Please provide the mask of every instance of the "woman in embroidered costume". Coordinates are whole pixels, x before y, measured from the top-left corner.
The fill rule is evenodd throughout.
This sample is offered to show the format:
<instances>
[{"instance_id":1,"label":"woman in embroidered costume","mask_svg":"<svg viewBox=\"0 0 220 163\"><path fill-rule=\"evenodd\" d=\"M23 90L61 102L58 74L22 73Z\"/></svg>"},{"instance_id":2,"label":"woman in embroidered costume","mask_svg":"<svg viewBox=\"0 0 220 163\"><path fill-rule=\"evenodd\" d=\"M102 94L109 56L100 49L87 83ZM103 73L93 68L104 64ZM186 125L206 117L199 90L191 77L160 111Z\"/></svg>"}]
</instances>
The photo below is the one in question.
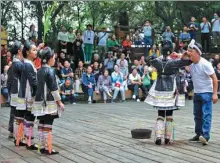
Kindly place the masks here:
<instances>
[{"instance_id":1,"label":"woman in embroidered costume","mask_svg":"<svg viewBox=\"0 0 220 163\"><path fill-rule=\"evenodd\" d=\"M18 124L17 122L16 124L16 128L18 128L16 135L16 146L18 146L21 139L25 140L27 150L38 150L37 145L32 143L33 128L34 124L35 117L31 112L34 99L36 94L37 86L37 71L35 67L33 62L36 57L37 57L37 50L43 46L43 44L40 44L38 48L35 45L28 41L25 41L23 50L22 51L24 58L23 70L22 70L20 83L20 87L18 95L17 105L16 110L16 116L19 120Z\"/></svg>"},{"instance_id":2,"label":"woman in embroidered costume","mask_svg":"<svg viewBox=\"0 0 220 163\"><path fill-rule=\"evenodd\" d=\"M16 41L15 41L11 51L12 55L14 56L13 59L12 65L8 71L8 77L7 86L9 91L10 97L10 102L11 108L9 124L9 133L10 131L9 137L12 138L14 137L16 141L16 135L18 131L18 124L23 121L24 117L17 117L16 109L18 93L20 85L21 75L23 68L23 62L22 45L20 42ZM25 144L21 142L18 144L22 146L24 145L26 145Z\"/></svg>"},{"instance_id":3,"label":"woman in embroidered costume","mask_svg":"<svg viewBox=\"0 0 220 163\"><path fill-rule=\"evenodd\" d=\"M45 47L40 53L41 58L42 62L42 66L37 73L37 78L40 79L37 83L37 89L35 101L32 111L33 114L38 117L39 121L38 129L39 147L38 147L41 153L46 154L56 154L60 153L56 151L52 148L52 126L54 119L59 117L62 110L63 112L64 110L64 106L62 102L61 103L61 98L58 89L58 85L56 81L55 72L52 66L54 66L55 62L55 56L54 54L49 47Z\"/></svg>"},{"instance_id":4,"label":"woman in embroidered costume","mask_svg":"<svg viewBox=\"0 0 220 163\"><path fill-rule=\"evenodd\" d=\"M177 90L176 79L176 75L180 68L191 64L191 61L182 59L170 59L168 55L171 54L172 50L172 43L168 41L164 41L162 44L162 50L163 58L157 58L155 59L151 58L150 63L157 69L158 75L157 79L152 86L146 99L145 102L153 106L158 110L158 117L156 121L155 128L155 144L160 145L163 137L165 140L165 144L169 144L171 139L171 137L173 134L173 110L177 109L180 101L177 100L179 95L178 96ZM184 99L180 98L182 99L180 100L186 100Z\"/></svg>"}]
</instances>

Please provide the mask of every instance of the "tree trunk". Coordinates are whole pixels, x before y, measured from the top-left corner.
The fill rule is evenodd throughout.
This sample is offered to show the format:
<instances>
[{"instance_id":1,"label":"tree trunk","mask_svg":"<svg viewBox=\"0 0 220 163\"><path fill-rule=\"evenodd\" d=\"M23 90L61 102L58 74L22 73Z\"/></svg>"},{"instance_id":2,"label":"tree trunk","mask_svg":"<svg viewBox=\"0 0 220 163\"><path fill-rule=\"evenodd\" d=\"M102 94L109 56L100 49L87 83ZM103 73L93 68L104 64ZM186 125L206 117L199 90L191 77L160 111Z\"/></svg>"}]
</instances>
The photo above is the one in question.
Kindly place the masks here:
<instances>
[{"instance_id":1,"label":"tree trunk","mask_svg":"<svg viewBox=\"0 0 220 163\"><path fill-rule=\"evenodd\" d=\"M43 16L43 10L41 4L41 2L37 2L37 12L38 18L37 16L38 20L38 41L41 42L42 42L43 33L43 29L44 29L42 20Z\"/></svg>"},{"instance_id":2,"label":"tree trunk","mask_svg":"<svg viewBox=\"0 0 220 163\"><path fill-rule=\"evenodd\" d=\"M22 12L21 15L22 13L21 18L21 37L23 40L24 36L24 28L23 24L24 16L24 4L22 0L21 3Z\"/></svg>"}]
</instances>

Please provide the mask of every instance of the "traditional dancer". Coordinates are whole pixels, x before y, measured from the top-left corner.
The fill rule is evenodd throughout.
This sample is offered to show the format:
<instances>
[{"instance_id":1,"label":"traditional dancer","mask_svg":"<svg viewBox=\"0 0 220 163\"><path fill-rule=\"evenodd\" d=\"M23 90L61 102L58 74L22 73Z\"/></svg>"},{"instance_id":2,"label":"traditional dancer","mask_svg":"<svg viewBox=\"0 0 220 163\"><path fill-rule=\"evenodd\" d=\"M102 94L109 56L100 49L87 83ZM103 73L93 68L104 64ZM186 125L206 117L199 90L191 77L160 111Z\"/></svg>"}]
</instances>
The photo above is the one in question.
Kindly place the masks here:
<instances>
[{"instance_id":1,"label":"traditional dancer","mask_svg":"<svg viewBox=\"0 0 220 163\"><path fill-rule=\"evenodd\" d=\"M32 107L34 99L36 94L37 86L37 71L35 67L33 62L34 60L37 56L37 48L35 45L28 41L26 41L24 45L23 51L24 61L24 65L23 70L21 76L20 87L18 95L17 109L16 107L17 112L16 117L20 118L18 124L17 122L18 131L16 135L16 145L19 145L19 141L23 136L23 140L24 138L26 143L26 148L29 150L38 150L37 145L32 143L33 129L35 117L31 112ZM39 47L40 48L43 44L40 44Z\"/></svg>"},{"instance_id":2,"label":"traditional dancer","mask_svg":"<svg viewBox=\"0 0 220 163\"><path fill-rule=\"evenodd\" d=\"M20 42L16 41L15 40L13 47L11 51L13 56L13 60L12 65L9 70L8 73L8 77L7 86L9 91L10 97L10 101L11 109L10 114L9 127L8 129L10 133L9 136L9 138L13 138L14 137L16 141L16 134L18 130L18 123L24 119L16 116L16 110L18 93L20 85L21 74L23 69L23 58L22 49L22 45ZM21 141L19 144L20 145L24 145Z\"/></svg>"},{"instance_id":3,"label":"traditional dancer","mask_svg":"<svg viewBox=\"0 0 220 163\"><path fill-rule=\"evenodd\" d=\"M157 79L152 86L146 99L145 102L153 106L158 110L158 117L156 121L155 130L155 144L160 145L163 137L165 140L165 144L166 144L170 143L171 137L173 133L173 110L177 109L177 101L178 97L176 81L176 74L179 70L180 67L186 66L191 64L191 61L187 60L180 59L178 60L169 59L169 54L173 53L172 52L172 43L168 41L164 41L162 44L162 50L163 58L161 58L151 59L150 61L153 67L157 68L158 75Z\"/></svg>"},{"instance_id":4,"label":"traditional dancer","mask_svg":"<svg viewBox=\"0 0 220 163\"><path fill-rule=\"evenodd\" d=\"M64 111L64 106L62 102L61 103L61 98L58 89L58 85L56 81L55 72L52 66L54 66L55 62L55 56L54 54L49 47L45 47L40 53L41 53L42 64L42 68L37 72L37 78L40 79L37 83L37 89L35 101L34 106L32 110L32 112L36 117L37 115L39 120L38 131L38 135L39 141L40 143L38 148L42 154L57 154L60 152L55 151L52 147L52 126L54 119L59 117L61 112L59 111Z\"/></svg>"}]
</instances>

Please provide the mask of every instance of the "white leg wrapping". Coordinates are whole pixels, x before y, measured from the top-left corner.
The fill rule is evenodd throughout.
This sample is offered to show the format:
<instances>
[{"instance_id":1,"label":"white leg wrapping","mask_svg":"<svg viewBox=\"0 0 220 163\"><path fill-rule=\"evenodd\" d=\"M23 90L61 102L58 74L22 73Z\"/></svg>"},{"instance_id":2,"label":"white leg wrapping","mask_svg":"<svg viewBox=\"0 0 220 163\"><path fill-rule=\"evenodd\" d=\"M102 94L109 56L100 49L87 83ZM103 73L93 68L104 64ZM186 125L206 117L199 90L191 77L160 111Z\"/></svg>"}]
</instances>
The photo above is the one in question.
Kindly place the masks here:
<instances>
[{"instance_id":1,"label":"white leg wrapping","mask_svg":"<svg viewBox=\"0 0 220 163\"><path fill-rule=\"evenodd\" d=\"M164 122L164 118L162 117L158 117L155 125L155 138L158 139L162 139L164 137L165 129Z\"/></svg>"}]
</instances>

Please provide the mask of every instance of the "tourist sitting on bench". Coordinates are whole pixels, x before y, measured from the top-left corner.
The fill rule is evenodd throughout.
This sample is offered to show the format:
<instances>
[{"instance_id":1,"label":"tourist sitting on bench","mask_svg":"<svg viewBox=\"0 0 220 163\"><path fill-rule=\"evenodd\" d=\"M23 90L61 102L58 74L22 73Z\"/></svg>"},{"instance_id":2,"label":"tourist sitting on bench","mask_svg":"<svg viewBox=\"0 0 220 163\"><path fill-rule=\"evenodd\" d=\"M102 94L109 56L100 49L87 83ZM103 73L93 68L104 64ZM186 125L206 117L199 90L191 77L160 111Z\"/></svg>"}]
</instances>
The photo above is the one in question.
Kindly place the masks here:
<instances>
[{"instance_id":1,"label":"tourist sitting on bench","mask_svg":"<svg viewBox=\"0 0 220 163\"><path fill-rule=\"evenodd\" d=\"M119 90L121 93L122 102L125 102L125 92L123 84L123 75L119 70L119 69L118 65L115 65L114 68L115 71L113 72L111 76L112 76L112 88L114 91L113 100L112 98L112 103L114 103L118 94Z\"/></svg>"},{"instance_id":2,"label":"tourist sitting on bench","mask_svg":"<svg viewBox=\"0 0 220 163\"><path fill-rule=\"evenodd\" d=\"M111 78L109 75L109 73L107 69L105 69L102 76L101 74L98 79L97 85L97 89L96 93L98 93L99 95L100 91L103 95L104 103L106 103L107 97L108 96L112 98L112 95L109 93L112 92L111 87L112 87L112 83Z\"/></svg>"},{"instance_id":3,"label":"tourist sitting on bench","mask_svg":"<svg viewBox=\"0 0 220 163\"><path fill-rule=\"evenodd\" d=\"M133 92L133 94L132 98L135 100L137 100L137 102L140 102L139 95L139 88L141 89L145 96L146 96L147 92L146 94L145 88L142 82L141 83L141 78L139 74L138 73L136 68L133 68L132 72L129 76L128 84L128 88Z\"/></svg>"},{"instance_id":4,"label":"tourist sitting on bench","mask_svg":"<svg viewBox=\"0 0 220 163\"><path fill-rule=\"evenodd\" d=\"M72 104L76 104L75 101L74 96L74 92L72 80L69 78L68 77L65 81L64 85L63 83L60 89L61 91L61 98L63 103L66 101L68 101Z\"/></svg>"},{"instance_id":5,"label":"tourist sitting on bench","mask_svg":"<svg viewBox=\"0 0 220 163\"><path fill-rule=\"evenodd\" d=\"M82 87L83 91L88 97L88 103L90 104L92 103L93 93L94 89L95 91L95 77L93 73L92 75L92 67L90 66L87 67L87 72L85 73L83 73L82 78Z\"/></svg>"}]
</instances>

